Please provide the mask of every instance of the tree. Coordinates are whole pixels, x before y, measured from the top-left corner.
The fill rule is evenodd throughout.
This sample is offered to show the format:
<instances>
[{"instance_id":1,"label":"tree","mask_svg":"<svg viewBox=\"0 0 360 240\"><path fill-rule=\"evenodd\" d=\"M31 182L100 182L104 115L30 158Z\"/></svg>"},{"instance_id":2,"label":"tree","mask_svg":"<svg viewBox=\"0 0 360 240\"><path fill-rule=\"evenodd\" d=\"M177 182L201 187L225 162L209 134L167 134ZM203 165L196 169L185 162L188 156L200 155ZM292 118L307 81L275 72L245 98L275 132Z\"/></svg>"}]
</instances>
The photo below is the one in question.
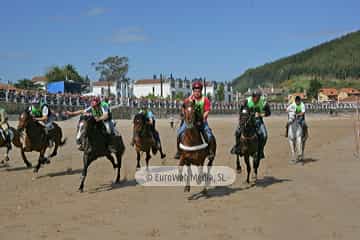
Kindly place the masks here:
<instances>
[{"instance_id":1,"label":"tree","mask_svg":"<svg viewBox=\"0 0 360 240\"><path fill-rule=\"evenodd\" d=\"M322 86L321 82L317 79L315 78L311 80L309 85L308 92L308 96L312 97L313 98L317 99L318 95L318 93L320 89Z\"/></svg>"},{"instance_id":2,"label":"tree","mask_svg":"<svg viewBox=\"0 0 360 240\"><path fill-rule=\"evenodd\" d=\"M69 64L66 65L62 67L56 66L51 67L46 73L45 75L47 78L49 82L63 81L68 80L72 80L75 82L77 82L83 84L84 82L84 78L82 77L81 76L73 65Z\"/></svg>"},{"instance_id":3,"label":"tree","mask_svg":"<svg viewBox=\"0 0 360 240\"><path fill-rule=\"evenodd\" d=\"M216 94L216 99L219 101L224 101L225 96L224 91L224 85L222 84L221 83L218 87Z\"/></svg>"},{"instance_id":4,"label":"tree","mask_svg":"<svg viewBox=\"0 0 360 240\"><path fill-rule=\"evenodd\" d=\"M53 82L66 80L66 78L64 72L62 68L58 66L53 66L47 71L45 75L48 80L48 82Z\"/></svg>"},{"instance_id":5,"label":"tree","mask_svg":"<svg viewBox=\"0 0 360 240\"><path fill-rule=\"evenodd\" d=\"M41 89L41 85L40 84L36 84L29 79L21 79L19 80L13 85L17 88L29 90L37 90Z\"/></svg>"},{"instance_id":6,"label":"tree","mask_svg":"<svg viewBox=\"0 0 360 240\"><path fill-rule=\"evenodd\" d=\"M95 66L95 70L99 72L100 74L100 80L111 81L116 81L124 78L126 75L128 71L128 57L111 56L98 63L94 63L91 65Z\"/></svg>"}]
</instances>

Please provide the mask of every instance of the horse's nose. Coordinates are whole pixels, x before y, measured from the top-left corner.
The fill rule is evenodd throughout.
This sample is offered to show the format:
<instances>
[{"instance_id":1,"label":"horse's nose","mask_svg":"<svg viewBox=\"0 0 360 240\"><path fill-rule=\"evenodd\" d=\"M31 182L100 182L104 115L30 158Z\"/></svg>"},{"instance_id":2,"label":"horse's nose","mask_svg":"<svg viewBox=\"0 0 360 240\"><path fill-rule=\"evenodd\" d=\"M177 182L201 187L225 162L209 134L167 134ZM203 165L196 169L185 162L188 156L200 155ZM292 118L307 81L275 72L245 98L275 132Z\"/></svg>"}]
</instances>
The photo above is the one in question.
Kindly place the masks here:
<instances>
[{"instance_id":1,"label":"horse's nose","mask_svg":"<svg viewBox=\"0 0 360 240\"><path fill-rule=\"evenodd\" d=\"M78 144L78 146L81 142L79 137L77 140L76 138L76 144Z\"/></svg>"}]
</instances>

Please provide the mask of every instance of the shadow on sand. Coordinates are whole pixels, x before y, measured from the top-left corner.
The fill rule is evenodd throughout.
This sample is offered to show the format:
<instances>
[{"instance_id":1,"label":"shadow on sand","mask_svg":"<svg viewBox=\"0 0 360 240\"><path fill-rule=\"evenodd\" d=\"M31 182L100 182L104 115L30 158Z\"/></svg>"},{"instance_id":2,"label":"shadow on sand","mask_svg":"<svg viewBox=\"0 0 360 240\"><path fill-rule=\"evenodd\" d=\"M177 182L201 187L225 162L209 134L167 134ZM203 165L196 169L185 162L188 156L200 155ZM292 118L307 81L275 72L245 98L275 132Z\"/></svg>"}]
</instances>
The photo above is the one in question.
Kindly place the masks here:
<instances>
[{"instance_id":1,"label":"shadow on sand","mask_svg":"<svg viewBox=\"0 0 360 240\"><path fill-rule=\"evenodd\" d=\"M89 189L87 192L91 194L102 192L109 191L117 189L120 189L128 187L136 186L137 184L135 179L131 180L128 180L124 179L119 182L121 183L117 183L103 184L100 186L93 189Z\"/></svg>"},{"instance_id":2,"label":"shadow on sand","mask_svg":"<svg viewBox=\"0 0 360 240\"><path fill-rule=\"evenodd\" d=\"M293 180L287 179L279 179L275 177L271 176L266 176L262 179L259 179L255 182L251 182L251 183L241 187L235 187L235 188L227 186L216 186L218 187L208 189L207 192L202 191L197 193L195 193L188 198L188 200L198 200L202 198L207 199L218 197L221 197L228 196L237 192L247 190L252 188L255 187L265 188L275 184L292 181Z\"/></svg>"},{"instance_id":3,"label":"shadow on sand","mask_svg":"<svg viewBox=\"0 0 360 240\"><path fill-rule=\"evenodd\" d=\"M264 178L260 179L257 180L255 186L257 187L266 188L272 185L280 183L292 181L293 180L287 179L279 179L275 177L271 176L264 176Z\"/></svg>"},{"instance_id":4,"label":"shadow on sand","mask_svg":"<svg viewBox=\"0 0 360 240\"><path fill-rule=\"evenodd\" d=\"M66 170L58 172L53 173L49 173L45 175L42 175L37 178L41 179L39 178L52 177L65 176L79 174L82 172L82 169L74 169L76 170L68 169L70 170Z\"/></svg>"},{"instance_id":5,"label":"shadow on sand","mask_svg":"<svg viewBox=\"0 0 360 240\"><path fill-rule=\"evenodd\" d=\"M303 164L306 164L319 161L319 159L311 158L304 158L303 160Z\"/></svg>"},{"instance_id":6,"label":"shadow on sand","mask_svg":"<svg viewBox=\"0 0 360 240\"><path fill-rule=\"evenodd\" d=\"M18 167L11 167L8 165L9 166L4 166L3 168L7 167L5 170L9 172L18 171L29 170L33 168L33 167L20 166Z\"/></svg>"}]
</instances>

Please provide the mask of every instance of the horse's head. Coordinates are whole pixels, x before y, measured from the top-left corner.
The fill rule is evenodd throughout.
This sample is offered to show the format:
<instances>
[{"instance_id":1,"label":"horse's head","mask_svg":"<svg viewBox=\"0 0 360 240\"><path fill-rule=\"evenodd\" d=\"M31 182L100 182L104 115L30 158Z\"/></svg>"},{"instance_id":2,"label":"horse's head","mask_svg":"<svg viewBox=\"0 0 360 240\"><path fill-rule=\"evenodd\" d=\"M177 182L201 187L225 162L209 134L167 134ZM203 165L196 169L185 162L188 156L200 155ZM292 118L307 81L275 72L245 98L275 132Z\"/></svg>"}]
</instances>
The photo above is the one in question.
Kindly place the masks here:
<instances>
[{"instance_id":1,"label":"horse's head","mask_svg":"<svg viewBox=\"0 0 360 240\"><path fill-rule=\"evenodd\" d=\"M296 119L296 115L295 111L291 110L288 112L288 122L289 124L293 123Z\"/></svg>"},{"instance_id":2,"label":"horse's head","mask_svg":"<svg viewBox=\"0 0 360 240\"><path fill-rule=\"evenodd\" d=\"M254 127L255 129L255 115L251 110L247 108L243 108L239 115L239 125L242 131L247 129L250 128Z\"/></svg>"},{"instance_id":3,"label":"horse's head","mask_svg":"<svg viewBox=\"0 0 360 240\"><path fill-rule=\"evenodd\" d=\"M194 101L189 101L185 103L184 104L184 111L183 109L184 117L184 122L189 126L194 124L195 122L195 101L193 100Z\"/></svg>"},{"instance_id":4,"label":"horse's head","mask_svg":"<svg viewBox=\"0 0 360 240\"><path fill-rule=\"evenodd\" d=\"M32 121L32 117L29 111L27 109L23 111L19 116L18 122L18 126L17 128L18 130L22 130L26 128L29 122Z\"/></svg>"},{"instance_id":5,"label":"horse's head","mask_svg":"<svg viewBox=\"0 0 360 240\"><path fill-rule=\"evenodd\" d=\"M81 115L77 127L76 142L79 144L81 140L81 139L85 134L88 131L93 127L96 122L94 118L95 117L83 115Z\"/></svg>"},{"instance_id":6,"label":"horse's head","mask_svg":"<svg viewBox=\"0 0 360 240\"><path fill-rule=\"evenodd\" d=\"M143 113L139 113L135 115L133 121L134 129L136 132L140 132L142 130L145 123L145 115Z\"/></svg>"}]
</instances>

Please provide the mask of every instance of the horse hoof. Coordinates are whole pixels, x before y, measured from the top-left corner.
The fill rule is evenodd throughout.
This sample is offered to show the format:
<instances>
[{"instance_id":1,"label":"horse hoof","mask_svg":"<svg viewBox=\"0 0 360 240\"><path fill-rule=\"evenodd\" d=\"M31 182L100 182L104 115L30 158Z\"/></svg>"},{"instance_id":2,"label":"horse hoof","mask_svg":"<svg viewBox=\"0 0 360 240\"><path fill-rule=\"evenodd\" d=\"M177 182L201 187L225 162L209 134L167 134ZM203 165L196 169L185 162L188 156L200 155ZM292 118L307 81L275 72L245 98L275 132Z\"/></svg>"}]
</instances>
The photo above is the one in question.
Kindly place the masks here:
<instances>
[{"instance_id":1,"label":"horse hoof","mask_svg":"<svg viewBox=\"0 0 360 240\"><path fill-rule=\"evenodd\" d=\"M29 168L27 169L32 168L32 164L30 163L28 164L26 164L26 167Z\"/></svg>"},{"instance_id":2,"label":"horse hoof","mask_svg":"<svg viewBox=\"0 0 360 240\"><path fill-rule=\"evenodd\" d=\"M81 193L83 193L84 192L83 188L80 188L77 190Z\"/></svg>"},{"instance_id":3,"label":"horse hoof","mask_svg":"<svg viewBox=\"0 0 360 240\"><path fill-rule=\"evenodd\" d=\"M190 192L190 186L186 186L184 189L184 192Z\"/></svg>"},{"instance_id":4,"label":"horse hoof","mask_svg":"<svg viewBox=\"0 0 360 240\"><path fill-rule=\"evenodd\" d=\"M237 173L240 174L241 174L242 170L241 168L237 168Z\"/></svg>"},{"instance_id":5,"label":"horse hoof","mask_svg":"<svg viewBox=\"0 0 360 240\"><path fill-rule=\"evenodd\" d=\"M162 154L161 157L161 159L164 159L166 156L166 154Z\"/></svg>"},{"instance_id":6,"label":"horse hoof","mask_svg":"<svg viewBox=\"0 0 360 240\"><path fill-rule=\"evenodd\" d=\"M6 157L5 160L7 162L11 159L8 157Z\"/></svg>"}]
</instances>

